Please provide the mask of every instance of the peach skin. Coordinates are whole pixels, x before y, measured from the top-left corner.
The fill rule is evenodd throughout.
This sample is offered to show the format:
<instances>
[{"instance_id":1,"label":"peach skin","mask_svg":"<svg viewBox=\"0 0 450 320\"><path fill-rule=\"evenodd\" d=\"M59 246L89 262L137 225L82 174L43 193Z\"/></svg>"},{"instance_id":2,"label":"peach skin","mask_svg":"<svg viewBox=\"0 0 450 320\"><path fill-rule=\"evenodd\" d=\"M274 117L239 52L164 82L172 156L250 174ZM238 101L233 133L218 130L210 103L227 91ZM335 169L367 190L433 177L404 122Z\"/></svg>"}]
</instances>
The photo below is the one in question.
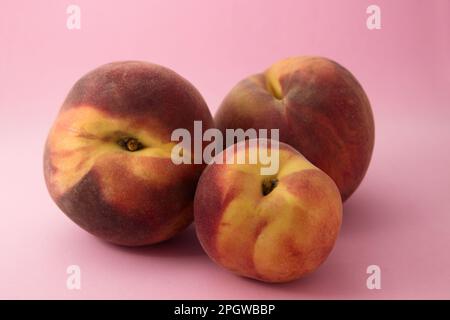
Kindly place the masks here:
<instances>
[{"instance_id":1,"label":"peach skin","mask_svg":"<svg viewBox=\"0 0 450 320\"><path fill-rule=\"evenodd\" d=\"M356 190L368 169L374 145L374 119L369 101L363 89L355 77L346 69L334 61L320 57L294 57L277 62L264 72L248 77L237 84L225 98L215 116L216 126L223 132L228 128L280 129L280 141L287 143L297 149L310 161L330 176L337 184L344 202Z\"/></svg>"},{"instance_id":2,"label":"peach skin","mask_svg":"<svg viewBox=\"0 0 450 320\"><path fill-rule=\"evenodd\" d=\"M44 155L44 176L50 195L62 211L79 226L96 236L116 244L133 246L151 244L168 239L191 223L193 216L193 200L198 179L204 166L200 165L174 165L171 160L171 134L174 129L185 128L192 132L194 120L202 121L205 128L213 126L212 117L201 95L189 82L171 70L154 64L137 61L124 61L104 65L88 73L75 83L64 102L47 138Z\"/></svg>"},{"instance_id":3,"label":"peach skin","mask_svg":"<svg viewBox=\"0 0 450 320\"><path fill-rule=\"evenodd\" d=\"M304 158L298 151L286 144L280 143L279 150L271 149L272 155L277 155L279 160L279 171L271 176L261 175L261 161L252 164L224 163L212 163L207 166L200 178L194 201L194 212L197 235L206 253L218 264L239 275L267 282L287 282L304 276L316 270L324 261L332 250L339 232L342 218L342 203L338 188L331 178ZM238 158L240 153L245 152L245 156L264 146L250 146L241 142L230 147L235 148ZM216 157L224 157L225 150Z\"/></svg>"}]
</instances>

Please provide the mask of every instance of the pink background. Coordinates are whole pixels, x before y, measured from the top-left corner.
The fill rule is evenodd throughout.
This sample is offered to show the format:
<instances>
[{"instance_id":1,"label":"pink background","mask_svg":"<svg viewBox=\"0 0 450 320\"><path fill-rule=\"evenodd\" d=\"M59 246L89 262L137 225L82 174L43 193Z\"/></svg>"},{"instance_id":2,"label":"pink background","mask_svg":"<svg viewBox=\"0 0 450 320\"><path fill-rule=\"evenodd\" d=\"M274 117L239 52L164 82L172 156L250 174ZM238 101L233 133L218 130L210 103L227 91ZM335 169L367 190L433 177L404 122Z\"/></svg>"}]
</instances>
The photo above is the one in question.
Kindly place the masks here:
<instances>
[{"instance_id":1,"label":"pink background","mask_svg":"<svg viewBox=\"0 0 450 320\"><path fill-rule=\"evenodd\" d=\"M264 299L349 298L375 299L384 298L450 298L450 21L450 1L384 1L378 0L316 1L283 0L269 1L172 1L98 1L78 0L74 2L81 7L82 30L72 32L66 28L66 7L71 3L67 1L34 1L2 0L0 4L0 135L1 139L0 224L0 298L260 298ZM104 243L81 230L60 212L47 193L42 174L42 154L45 137L62 101L73 83L84 73L101 64L115 60L142 59L168 66L190 80L203 94L213 114L224 96L237 81L250 74L261 71L280 58L304 54L324 55L336 60L351 70L364 86L372 103L376 124L376 144L372 162L363 184L344 206L345 214L341 234L334 250L326 262L316 273L299 281L282 285L269 285L237 277L214 265L203 252L196 239L192 227L173 240L147 248L127 249ZM80 265L82 273L82 290L66 290L66 267L72 264ZM366 28L366 7L371 4L380 5L382 12L382 29L371 31ZM372 264L380 265L382 271L381 290L367 290L366 285L366 267Z\"/></svg>"}]
</instances>

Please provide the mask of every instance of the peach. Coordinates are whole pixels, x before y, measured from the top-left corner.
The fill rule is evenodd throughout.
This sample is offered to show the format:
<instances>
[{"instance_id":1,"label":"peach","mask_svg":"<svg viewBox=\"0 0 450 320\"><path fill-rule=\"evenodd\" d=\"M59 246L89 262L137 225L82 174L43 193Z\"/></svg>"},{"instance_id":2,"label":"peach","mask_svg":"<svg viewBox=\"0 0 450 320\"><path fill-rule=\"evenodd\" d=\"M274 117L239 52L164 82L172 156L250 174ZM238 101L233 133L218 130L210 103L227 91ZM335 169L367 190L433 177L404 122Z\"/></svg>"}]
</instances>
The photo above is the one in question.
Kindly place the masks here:
<instances>
[{"instance_id":1,"label":"peach","mask_svg":"<svg viewBox=\"0 0 450 320\"><path fill-rule=\"evenodd\" d=\"M259 151L263 148L269 149L272 156L277 156L279 160L279 170L272 175L261 175L262 161L251 164L225 163L213 162L207 166L200 178L194 201L194 212L197 235L206 253L218 264L239 275L268 282L287 282L301 277L316 270L325 260L334 246L340 228L342 217L342 202L338 188L331 178L304 158L297 150L281 142L278 149L263 145L252 146L247 143L241 142L231 146L236 152L236 158L242 157L248 159L251 152ZM215 157L226 157L227 149Z\"/></svg>"},{"instance_id":2,"label":"peach","mask_svg":"<svg viewBox=\"0 0 450 320\"><path fill-rule=\"evenodd\" d=\"M213 126L212 116L199 92L186 80L171 70L154 64L137 61L127 61L106 64L90 72L77 81L67 96L51 129L46 142L44 156L44 175L50 195L62 211L79 226L96 236L116 244L133 246L151 244L168 239L191 223L193 218L193 201L196 185L204 165L175 165L171 160L171 148L176 143L171 142L171 132L178 128L185 128L191 132L195 120L201 121L206 128Z\"/></svg>"},{"instance_id":3,"label":"peach","mask_svg":"<svg viewBox=\"0 0 450 320\"><path fill-rule=\"evenodd\" d=\"M225 98L215 116L216 126L224 132L228 128L280 129L280 141L287 143L297 149L310 161L330 176L336 183L344 201L353 193L361 182L368 168L374 145L374 122L370 103L363 89L354 76L346 69L334 61L320 57L296 57L279 61L262 73L251 76L238 83Z\"/></svg>"}]
</instances>

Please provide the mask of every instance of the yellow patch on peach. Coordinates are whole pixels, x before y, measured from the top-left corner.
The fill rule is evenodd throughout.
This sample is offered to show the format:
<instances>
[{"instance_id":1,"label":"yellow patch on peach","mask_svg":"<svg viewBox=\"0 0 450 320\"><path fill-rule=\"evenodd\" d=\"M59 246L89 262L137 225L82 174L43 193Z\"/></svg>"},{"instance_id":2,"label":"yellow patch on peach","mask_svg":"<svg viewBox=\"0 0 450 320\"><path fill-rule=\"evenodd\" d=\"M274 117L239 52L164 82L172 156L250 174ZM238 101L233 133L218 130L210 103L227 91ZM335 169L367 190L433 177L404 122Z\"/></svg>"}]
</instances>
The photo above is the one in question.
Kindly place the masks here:
<instances>
[{"instance_id":1,"label":"yellow patch on peach","mask_svg":"<svg viewBox=\"0 0 450 320\"><path fill-rule=\"evenodd\" d=\"M320 69L322 74L327 72L333 73L334 67L330 60L322 59L317 59L315 57L305 56L300 57L293 57L289 58L279 61L274 64L265 72L266 84L267 88L271 91L274 96L279 99L282 99L283 93L282 86L280 82L280 77L285 75L289 75L294 73L299 70L302 70L305 66L309 66L311 60L315 59L318 61L313 65L315 69Z\"/></svg>"},{"instance_id":2,"label":"yellow patch on peach","mask_svg":"<svg viewBox=\"0 0 450 320\"><path fill-rule=\"evenodd\" d=\"M54 196L59 196L76 184L83 176L89 172L96 163L101 162L108 168L108 162L126 153L133 156L126 161L131 162L129 168L134 175L146 179L149 174L138 158L147 157L170 158L171 150L173 143L165 143L161 138L156 126L154 131L138 127L133 119L121 118L115 118L91 106L81 106L66 111L62 111L50 132L47 142L51 164L53 168L49 183ZM118 144L118 140L126 136L134 136L146 147L136 152L129 152L125 150ZM120 158L125 161L126 157Z\"/></svg>"}]
</instances>

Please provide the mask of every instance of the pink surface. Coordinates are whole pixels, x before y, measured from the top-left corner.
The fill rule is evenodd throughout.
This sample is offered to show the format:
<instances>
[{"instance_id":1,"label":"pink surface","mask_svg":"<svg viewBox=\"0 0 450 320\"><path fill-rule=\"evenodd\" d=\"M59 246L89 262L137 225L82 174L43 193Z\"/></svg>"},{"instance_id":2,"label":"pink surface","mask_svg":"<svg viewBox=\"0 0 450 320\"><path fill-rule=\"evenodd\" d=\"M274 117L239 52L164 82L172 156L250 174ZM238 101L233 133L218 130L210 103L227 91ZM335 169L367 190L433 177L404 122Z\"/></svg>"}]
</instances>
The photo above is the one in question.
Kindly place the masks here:
<instances>
[{"instance_id":1,"label":"pink surface","mask_svg":"<svg viewBox=\"0 0 450 320\"><path fill-rule=\"evenodd\" d=\"M81 8L81 30L71 31L66 28L66 1L31 1L3 0L0 5L0 131L2 146L0 192L0 298L277 298L295 299L318 298L450 298L450 107L450 1L301 1L297 0L257 1L75 1ZM101 64L115 60L142 59L168 66L187 78L201 91L213 112L230 88L243 77L262 70L280 58L306 54L324 55L336 60L351 70L364 86L372 103L376 122L376 144L372 162L363 184L344 206L345 214L341 234L334 250L326 262L316 273L302 280L282 285L269 285L237 277L214 265L203 252L196 239L192 227L173 240L149 248L127 249L113 246L96 239L80 229L61 213L46 192L42 171L42 154L44 141L60 105L71 86L82 74ZM371 4L380 5L382 12L382 29L370 31L366 27L366 8ZM382 271L381 290L369 290L366 286L366 267L372 264L380 265ZM82 290L67 290L66 285L66 267L73 264L80 265Z\"/></svg>"}]
</instances>

